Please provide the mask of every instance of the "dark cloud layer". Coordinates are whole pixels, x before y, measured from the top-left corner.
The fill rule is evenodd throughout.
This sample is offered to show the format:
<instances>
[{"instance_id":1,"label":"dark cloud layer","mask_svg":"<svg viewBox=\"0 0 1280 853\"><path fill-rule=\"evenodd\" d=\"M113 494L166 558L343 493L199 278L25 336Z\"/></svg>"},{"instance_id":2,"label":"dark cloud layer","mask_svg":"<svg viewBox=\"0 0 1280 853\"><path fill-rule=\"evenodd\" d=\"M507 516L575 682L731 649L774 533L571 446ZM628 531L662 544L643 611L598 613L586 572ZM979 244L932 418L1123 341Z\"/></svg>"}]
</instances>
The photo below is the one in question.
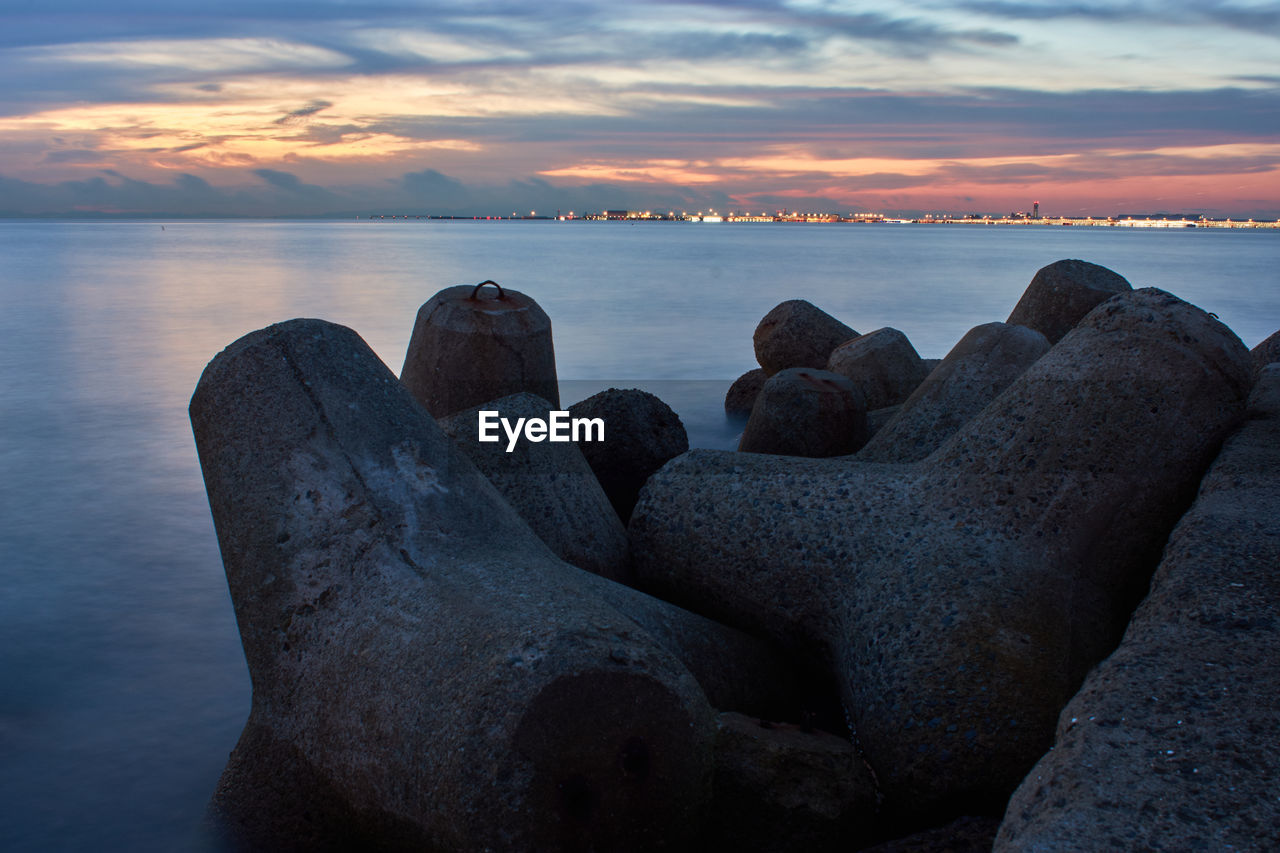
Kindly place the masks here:
<instances>
[{"instance_id":1,"label":"dark cloud layer","mask_svg":"<svg viewBox=\"0 0 1280 853\"><path fill-rule=\"evenodd\" d=\"M298 123L315 114L334 105L330 102L322 100L316 100L306 106L293 110L278 118L273 123L281 125Z\"/></svg>"},{"instance_id":2,"label":"dark cloud layer","mask_svg":"<svg viewBox=\"0 0 1280 853\"><path fill-rule=\"evenodd\" d=\"M1085 146L1190 144L1209 145L1243 141L1269 141L1280 137L1280 90L1221 89L1202 91L1088 91L1057 93L1012 89L987 89L964 92L903 94L791 88L762 93L750 88L666 87L654 89L672 96L700 93L709 97L767 97L766 104L734 107L660 105L622 116L540 116L536 122L522 117L454 118L386 117L368 129L416 138L428 133L498 144L561 143L598 156L658 157L738 154L784 144L815 146L833 156L973 157L1029 153L1052 154Z\"/></svg>"},{"instance_id":3,"label":"dark cloud layer","mask_svg":"<svg viewBox=\"0 0 1280 853\"><path fill-rule=\"evenodd\" d=\"M306 182L293 173L262 168L249 172L259 183L217 188L194 174L179 174L167 183L140 180L108 168L89 178L48 184L24 181L0 175L0 216L80 216L91 215L168 217L271 216L312 216L346 218L373 215L499 216L599 211L604 208L673 211L789 208L834 211L866 210L866 205L848 201L848 192L871 193L928 189L946 192L948 187L1109 180L1137 174L1168 177L1214 173L1242 175L1280 169L1280 155L1258 159L1223 157L1208 166L1190 157L1115 154L1072 158L1052 164L1022 162L987 166L964 163L945 164L936 175L925 176L884 172L814 182L806 192L766 187L735 197L715 187L597 182L569 185L535 177L493 182L466 182L432 169L411 172L377 186L320 187ZM1275 200L1257 200L1236 214L1274 219L1280 212ZM881 212L914 213L914 207ZM824 194L838 187L841 198Z\"/></svg>"},{"instance_id":4,"label":"dark cloud layer","mask_svg":"<svg viewBox=\"0 0 1280 853\"><path fill-rule=\"evenodd\" d=\"M1097 2L1093 3L1053 2L1008 2L1004 0L969 0L959 5L963 8L1004 20L1040 20L1077 19L1107 22L1145 22L1163 25L1176 24L1216 25L1280 38L1280 3L1254 4L1246 5L1208 0L1166 0L1162 2Z\"/></svg>"},{"instance_id":5,"label":"dark cloud layer","mask_svg":"<svg viewBox=\"0 0 1280 853\"><path fill-rule=\"evenodd\" d=\"M305 183L293 173L259 168L251 173L262 183L228 188L216 188L197 176L182 173L166 184L137 180L108 169L88 179L45 184L0 176L0 216L80 216L89 215L195 217L246 216L293 216L350 217L382 214L464 216L526 214L533 209L544 215L602 209L601 199L609 200L607 206L634 209L728 209L735 201L723 192L676 187L632 187L601 183L579 186L560 186L536 177L491 184L467 184L433 170L404 174L399 180L380 187L325 188Z\"/></svg>"}]
</instances>

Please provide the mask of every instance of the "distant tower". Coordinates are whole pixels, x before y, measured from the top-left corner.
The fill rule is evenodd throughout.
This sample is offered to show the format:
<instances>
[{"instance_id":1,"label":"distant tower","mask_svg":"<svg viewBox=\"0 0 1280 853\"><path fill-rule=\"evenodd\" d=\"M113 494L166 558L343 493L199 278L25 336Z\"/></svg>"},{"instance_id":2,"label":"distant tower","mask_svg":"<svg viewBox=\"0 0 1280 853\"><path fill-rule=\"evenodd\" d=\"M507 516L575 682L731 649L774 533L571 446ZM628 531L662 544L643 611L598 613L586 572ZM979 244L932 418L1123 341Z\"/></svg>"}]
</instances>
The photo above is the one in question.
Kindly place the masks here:
<instances>
[{"instance_id":1,"label":"distant tower","mask_svg":"<svg viewBox=\"0 0 1280 853\"><path fill-rule=\"evenodd\" d=\"M1039 219L1039 201L1033 201L1033 219Z\"/></svg>"}]
</instances>

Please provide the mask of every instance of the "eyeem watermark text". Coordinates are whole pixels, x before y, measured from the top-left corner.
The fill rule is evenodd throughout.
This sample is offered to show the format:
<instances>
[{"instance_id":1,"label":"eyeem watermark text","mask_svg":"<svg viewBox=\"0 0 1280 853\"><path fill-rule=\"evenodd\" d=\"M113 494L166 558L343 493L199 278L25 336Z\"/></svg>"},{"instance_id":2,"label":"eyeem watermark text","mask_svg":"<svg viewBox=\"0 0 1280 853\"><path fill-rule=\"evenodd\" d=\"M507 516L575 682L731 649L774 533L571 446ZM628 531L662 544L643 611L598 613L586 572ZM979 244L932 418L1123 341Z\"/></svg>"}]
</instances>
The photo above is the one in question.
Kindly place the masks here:
<instances>
[{"instance_id":1,"label":"eyeem watermark text","mask_svg":"<svg viewBox=\"0 0 1280 853\"><path fill-rule=\"evenodd\" d=\"M525 440L536 443L544 441L559 442L604 441L604 422L602 418L571 418L569 411L550 411L548 419L518 417L514 424L495 410L479 410L478 415L478 441L483 442L497 442L501 440L498 430L500 425L507 438L506 452L512 452L522 434Z\"/></svg>"}]
</instances>

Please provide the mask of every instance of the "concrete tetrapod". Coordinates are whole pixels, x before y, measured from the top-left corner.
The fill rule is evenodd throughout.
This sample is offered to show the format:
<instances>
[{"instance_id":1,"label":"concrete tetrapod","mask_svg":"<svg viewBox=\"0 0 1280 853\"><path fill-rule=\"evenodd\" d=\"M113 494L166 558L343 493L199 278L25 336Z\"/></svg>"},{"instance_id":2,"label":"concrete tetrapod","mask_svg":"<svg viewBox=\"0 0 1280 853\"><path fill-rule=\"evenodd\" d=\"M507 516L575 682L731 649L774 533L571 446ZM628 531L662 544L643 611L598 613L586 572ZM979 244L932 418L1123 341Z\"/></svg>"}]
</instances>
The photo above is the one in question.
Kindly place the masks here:
<instances>
[{"instance_id":1,"label":"concrete tetrapod","mask_svg":"<svg viewBox=\"0 0 1280 853\"><path fill-rule=\"evenodd\" d=\"M877 462L912 462L925 458L939 447L966 422L976 415L1051 347L1046 338L1031 328L1000 323L989 323L971 329L877 432L859 453L859 460Z\"/></svg>"},{"instance_id":2,"label":"concrete tetrapod","mask_svg":"<svg viewBox=\"0 0 1280 853\"><path fill-rule=\"evenodd\" d=\"M578 445L571 441L514 441L514 446L502 429L494 425L493 432L500 440L493 442L480 442L478 416L481 411L493 411L513 424L520 419L549 419L550 403L532 394L520 393L482 404L438 421L446 432L554 553L570 564L624 584L630 578L626 530Z\"/></svg>"},{"instance_id":3,"label":"concrete tetrapod","mask_svg":"<svg viewBox=\"0 0 1280 853\"><path fill-rule=\"evenodd\" d=\"M1055 748L1041 759L1012 797L995 848L1002 851L1101 850L1105 849L1280 850L1280 760L1275 747L1280 725L1280 437L1280 364L1261 372L1244 425L1227 442L1201 484L1199 495L1172 535L1148 593L1116 651L1094 670L1060 716Z\"/></svg>"},{"instance_id":4,"label":"concrete tetrapod","mask_svg":"<svg viewBox=\"0 0 1280 853\"><path fill-rule=\"evenodd\" d=\"M559 409L559 394L550 319L540 306L526 294L487 281L480 284L449 287L438 292L419 308L402 369L401 380L434 417L444 417L472 406L515 393L530 392L547 400ZM490 284L496 289L496 293L483 289Z\"/></svg>"},{"instance_id":5,"label":"concrete tetrapod","mask_svg":"<svg viewBox=\"0 0 1280 853\"><path fill-rule=\"evenodd\" d=\"M923 362L905 334L896 329L885 327L842 343L829 356L826 369L849 379L864 395L868 411L903 403L925 378L928 372Z\"/></svg>"},{"instance_id":6,"label":"concrete tetrapod","mask_svg":"<svg viewBox=\"0 0 1280 853\"><path fill-rule=\"evenodd\" d=\"M802 299L793 299L782 302L769 311L758 324L753 334L753 347L759 364L769 376L787 368L800 367L824 369L832 351L843 342L858 336L857 332L810 302Z\"/></svg>"},{"instance_id":7,"label":"concrete tetrapod","mask_svg":"<svg viewBox=\"0 0 1280 853\"><path fill-rule=\"evenodd\" d=\"M229 346L206 367L190 405L192 423L253 688L251 714L211 806L235 841L272 849L424 848L429 849L597 849L673 847L696 832L711 770L715 725L708 699L728 705L746 700L757 668L785 680L789 673L758 642L557 560L353 331L321 320L295 320L252 333Z\"/></svg>"},{"instance_id":8,"label":"concrete tetrapod","mask_svg":"<svg viewBox=\"0 0 1280 853\"><path fill-rule=\"evenodd\" d=\"M865 444L868 436L866 403L862 392L846 377L827 371L808 368L786 368L768 378L757 397L739 442L738 451L745 452L798 456L818 458L851 454Z\"/></svg>"},{"instance_id":9,"label":"concrete tetrapod","mask_svg":"<svg viewBox=\"0 0 1280 853\"><path fill-rule=\"evenodd\" d=\"M733 382L726 393L724 405L726 415L733 416L749 416L755 400L769 376L762 368L754 368L741 376Z\"/></svg>"},{"instance_id":10,"label":"concrete tetrapod","mask_svg":"<svg viewBox=\"0 0 1280 853\"><path fill-rule=\"evenodd\" d=\"M728 711L717 718L719 732L713 803L708 822L705 848L743 853L819 853L823 851L856 850L875 837L876 790L871 770L861 761L849 739L799 726L780 726Z\"/></svg>"},{"instance_id":11,"label":"concrete tetrapod","mask_svg":"<svg viewBox=\"0 0 1280 853\"><path fill-rule=\"evenodd\" d=\"M695 451L673 460L646 486L630 526L638 583L694 609L764 632L830 663L861 747L876 772L889 809L933 817L998 812L1008 794L1051 742L1056 716L1090 667L1113 648L1171 529L1223 435L1240 415L1249 384L1248 352L1230 330L1195 307L1153 288L1119 296L1099 307L936 453L920 463L900 465Z\"/></svg>"},{"instance_id":12,"label":"concrete tetrapod","mask_svg":"<svg viewBox=\"0 0 1280 853\"><path fill-rule=\"evenodd\" d=\"M687 432L677 413L654 394L638 389L610 388L571 405L568 410L574 418L600 419L605 424L605 439L579 442L579 448L622 522L627 521L640 491L650 475L668 461L689 449Z\"/></svg>"},{"instance_id":13,"label":"concrete tetrapod","mask_svg":"<svg viewBox=\"0 0 1280 853\"><path fill-rule=\"evenodd\" d=\"M1254 375L1255 381L1267 365L1280 361L1280 331L1277 331L1261 342L1250 351L1254 365Z\"/></svg>"},{"instance_id":14,"label":"concrete tetrapod","mask_svg":"<svg viewBox=\"0 0 1280 853\"><path fill-rule=\"evenodd\" d=\"M1066 259L1052 263L1038 270L1007 319L1007 324L1027 326L1040 332L1054 345L1097 305L1118 293L1131 291L1131 285L1124 277L1105 267L1082 260Z\"/></svg>"}]
</instances>

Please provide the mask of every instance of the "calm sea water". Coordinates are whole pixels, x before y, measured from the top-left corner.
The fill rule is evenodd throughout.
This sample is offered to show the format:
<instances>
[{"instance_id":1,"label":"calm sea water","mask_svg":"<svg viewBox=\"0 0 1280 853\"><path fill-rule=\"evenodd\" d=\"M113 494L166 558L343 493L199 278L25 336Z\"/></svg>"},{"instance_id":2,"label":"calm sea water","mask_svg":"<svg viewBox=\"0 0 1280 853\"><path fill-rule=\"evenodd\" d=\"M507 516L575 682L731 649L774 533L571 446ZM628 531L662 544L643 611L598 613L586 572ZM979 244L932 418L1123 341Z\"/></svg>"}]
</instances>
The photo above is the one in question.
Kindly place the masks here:
<instances>
[{"instance_id":1,"label":"calm sea water","mask_svg":"<svg viewBox=\"0 0 1280 853\"><path fill-rule=\"evenodd\" d=\"M249 709L249 686L186 414L187 401L206 362L246 331L296 316L322 317L354 327L398 373L417 307L439 288L491 278L534 296L552 317L560 376L585 381L565 391L564 404L610 384L649 386L681 412L696 446L730 446L734 432L719 408L728 381L754 365L750 338L757 320L782 298L806 297L863 332L890 325L905 331L924 356L940 357L974 324L1004 319L1037 268L1060 258L1081 258L1115 268L1136 287L1159 286L1218 314L1251 347L1280 327L1280 232L1172 231L977 227L415 222L391 223L154 222L74 223L0 221L0 589L0 850L167 850L202 847L201 814Z\"/></svg>"}]
</instances>

